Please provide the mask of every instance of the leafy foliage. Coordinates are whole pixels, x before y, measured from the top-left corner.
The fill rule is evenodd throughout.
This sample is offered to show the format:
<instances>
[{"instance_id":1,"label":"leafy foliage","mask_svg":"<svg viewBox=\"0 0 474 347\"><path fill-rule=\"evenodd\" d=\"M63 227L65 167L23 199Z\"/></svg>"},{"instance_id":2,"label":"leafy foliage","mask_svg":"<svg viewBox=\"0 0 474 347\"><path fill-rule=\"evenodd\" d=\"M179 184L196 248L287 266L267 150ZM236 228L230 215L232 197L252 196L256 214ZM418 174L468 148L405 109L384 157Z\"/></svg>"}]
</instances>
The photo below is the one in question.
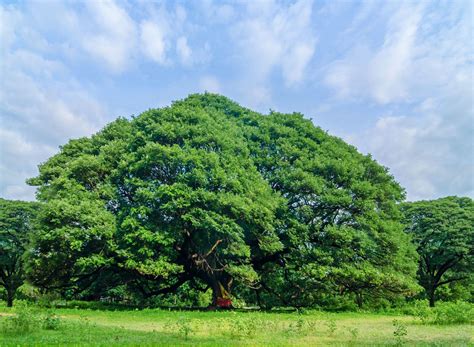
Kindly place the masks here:
<instances>
[{"instance_id":1,"label":"leafy foliage","mask_svg":"<svg viewBox=\"0 0 474 347\"><path fill-rule=\"evenodd\" d=\"M394 330L393 334L396 340L396 345L400 346L404 344L405 339L408 334L407 326L402 322L400 320L394 319L393 322Z\"/></svg>"},{"instance_id":2,"label":"leafy foliage","mask_svg":"<svg viewBox=\"0 0 474 347\"><path fill-rule=\"evenodd\" d=\"M38 197L47 207L41 217L42 229L35 239L30 266L30 279L44 288L66 288L73 293L91 291L97 296L110 287L126 284L130 290L144 297L174 292L185 283L198 290L213 289L213 304L226 301L232 288L240 288L243 295L263 306L285 305L308 306L317 303L321 293L352 294L361 307L363 298L414 293L418 289L413 280L416 269L416 253L402 227L397 205L404 197L403 191L383 167L337 138L330 136L299 114L284 114L273 112L265 116L244 108L224 97L207 93L203 95L193 95L166 108L150 110L131 120L118 119L90 138L72 140L56 155L40 166L39 176L30 180L30 184L38 186Z\"/></svg>"},{"instance_id":3,"label":"leafy foliage","mask_svg":"<svg viewBox=\"0 0 474 347\"><path fill-rule=\"evenodd\" d=\"M2 333L10 335L25 335L38 328L39 324L39 320L37 315L27 308L23 308L15 315L7 317L1 326Z\"/></svg>"},{"instance_id":4,"label":"leafy foliage","mask_svg":"<svg viewBox=\"0 0 474 347\"><path fill-rule=\"evenodd\" d=\"M430 301L430 305L435 306L436 292L439 287L458 282L463 282L472 286L473 280L472 274L474 270L474 201L469 198L448 197L431 201L422 201L404 204L402 208L405 216L406 232L412 236L420 256L418 273L420 284L424 287L426 296Z\"/></svg>"},{"instance_id":5,"label":"leafy foliage","mask_svg":"<svg viewBox=\"0 0 474 347\"><path fill-rule=\"evenodd\" d=\"M470 324L474 323L474 305L469 303L459 301L457 302L446 302L442 303L433 309L434 315L433 322L436 324Z\"/></svg>"},{"instance_id":6,"label":"leafy foliage","mask_svg":"<svg viewBox=\"0 0 474 347\"><path fill-rule=\"evenodd\" d=\"M0 286L5 288L7 303L8 306L12 306L17 289L23 284L25 276L23 257L31 235L34 231L35 227L35 220L39 207L38 203L5 200L0 198Z\"/></svg>"},{"instance_id":7,"label":"leafy foliage","mask_svg":"<svg viewBox=\"0 0 474 347\"><path fill-rule=\"evenodd\" d=\"M423 324L437 324L441 325L460 324L470 324L474 323L474 304L468 302L462 301L445 302L439 301L435 307L429 307L427 301L421 300L417 300L408 307L406 313L415 316Z\"/></svg>"}]
</instances>

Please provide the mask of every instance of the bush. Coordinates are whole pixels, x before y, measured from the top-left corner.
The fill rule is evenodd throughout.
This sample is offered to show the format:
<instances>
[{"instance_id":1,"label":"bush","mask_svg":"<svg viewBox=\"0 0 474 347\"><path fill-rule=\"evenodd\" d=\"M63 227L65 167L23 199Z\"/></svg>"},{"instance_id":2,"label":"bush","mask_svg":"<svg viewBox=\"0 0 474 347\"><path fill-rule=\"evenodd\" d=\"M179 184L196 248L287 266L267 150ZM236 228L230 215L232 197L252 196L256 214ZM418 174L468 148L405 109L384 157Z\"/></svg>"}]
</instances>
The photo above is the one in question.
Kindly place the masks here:
<instances>
[{"instance_id":1,"label":"bush","mask_svg":"<svg viewBox=\"0 0 474 347\"><path fill-rule=\"evenodd\" d=\"M303 318L299 318L295 321L290 323L286 331L288 335L289 334L293 334L298 335L300 336L304 334L306 329L307 329L308 325L305 320L301 319Z\"/></svg>"},{"instance_id":2,"label":"bush","mask_svg":"<svg viewBox=\"0 0 474 347\"><path fill-rule=\"evenodd\" d=\"M29 333L37 328L38 328L39 322L38 316L28 309L20 309L16 315L7 317L1 327L1 331L5 334L16 335L23 335Z\"/></svg>"},{"instance_id":3,"label":"bush","mask_svg":"<svg viewBox=\"0 0 474 347\"><path fill-rule=\"evenodd\" d=\"M58 293L52 292L47 292L49 293L42 294L37 296L36 300L36 304L38 307L47 308L55 308L57 303L59 302L63 302L65 300L61 300L61 298Z\"/></svg>"},{"instance_id":4,"label":"bush","mask_svg":"<svg viewBox=\"0 0 474 347\"><path fill-rule=\"evenodd\" d=\"M359 329L357 328L349 328L349 332L351 333L352 337L354 340L358 338L357 337L359 336Z\"/></svg>"},{"instance_id":5,"label":"bush","mask_svg":"<svg viewBox=\"0 0 474 347\"><path fill-rule=\"evenodd\" d=\"M255 335L257 331L257 320L250 318L236 317L230 321L231 336L236 337L251 337Z\"/></svg>"},{"instance_id":6,"label":"bush","mask_svg":"<svg viewBox=\"0 0 474 347\"><path fill-rule=\"evenodd\" d=\"M17 314L7 317L0 326L0 331L6 335L25 335L39 329L52 330L59 330L61 323L61 318L51 311L45 314L41 314L31 308L25 307L18 308Z\"/></svg>"},{"instance_id":7,"label":"bush","mask_svg":"<svg viewBox=\"0 0 474 347\"><path fill-rule=\"evenodd\" d=\"M434 316L432 321L436 324L466 324L474 322L474 304L469 303L461 301L455 302L440 302L433 310Z\"/></svg>"},{"instance_id":8,"label":"bush","mask_svg":"<svg viewBox=\"0 0 474 347\"><path fill-rule=\"evenodd\" d=\"M190 335L194 332L191 319L190 319L186 317L180 317L176 320L169 320L165 325L165 329L174 332L176 332L182 337L186 340L188 339Z\"/></svg>"},{"instance_id":9,"label":"bush","mask_svg":"<svg viewBox=\"0 0 474 347\"><path fill-rule=\"evenodd\" d=\"M413 305L410 311L409 310L409 314L413 315L419 319L424 324L429 324L433 319L433 313L426 300L418 300L413 303Z\"/></svg>"},{"instance_id":10,"label":"bush","mask_svg":"<svg viewBox=\"0 0 474 347\"><path fill-rule=\"evenodd\" d=\"M60 317L55 314L51 312L48 312L42 319L42 328L46 330L58 330L60 326L61 322L61 321Z\"/></svg>"},{"instance_id":11,"label":"bush","mask_svg":"<svg viewBox=\"0 0 474 347\"><path fill-rule=\"evenodd\" d=\"M187 318L180 318L179 320L178 318L177 324L178 330L182 337L187 340L189 336L189 335L193 333L193 329L191 324L191 320Z\"/></svg>"},{"instance_id":12,"label":"bush","mask_svg":"<svg viewBox=\"0 0 474 347\"><path fill-rule=\"evenodd\" d=\"M393 334L396 340L396 344L398 345L402 345L408 333L407 328L407 327L404 323L400 321L395 319L393 322L394 330Z\"/></svg>"},{"instance_id":13,"label":"bush","mask_svg":"<svg viewBox=\"0 0 474 347\"><path fill-rule=\"evenodd\" d=\"M331 336L334 335L335 331L337 330L337 326L335 321L334 320L330 320L326 322L326 325L328 329L328 331Z\"/></svg>"},{"instance_id":14,"label":"bush","mask_svg":"<svg viewBox=\"0 0 474 347\"><path fill-rule=\"evenodd\" d=\"M422 300L414 301L412 305L404 309L403 312L414 316L420 320L424 324L438 324L442 325L453 324L468 324L474 322L474 304L462 301L452 302L438 302L434 308L430 308L427 302Z\"/></svg>"}]
</instances>

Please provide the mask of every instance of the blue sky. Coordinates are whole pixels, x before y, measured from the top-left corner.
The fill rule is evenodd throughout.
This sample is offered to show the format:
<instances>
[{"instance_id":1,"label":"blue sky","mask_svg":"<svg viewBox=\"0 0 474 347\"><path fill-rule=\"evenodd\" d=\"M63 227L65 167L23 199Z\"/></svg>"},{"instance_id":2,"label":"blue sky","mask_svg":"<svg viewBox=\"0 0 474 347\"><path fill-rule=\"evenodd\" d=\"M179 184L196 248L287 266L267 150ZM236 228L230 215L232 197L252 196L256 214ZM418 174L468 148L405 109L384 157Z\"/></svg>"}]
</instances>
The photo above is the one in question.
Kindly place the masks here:
<instances>
[{"instance_id":1,"label":"blue sky","mask_svg":"<svg viewBox=\"0 0 474 347\"><path fill-rule=\"evenodd\" d=\"M34 199L34 189L24 183L25 179L37 175L37 165L56 152L68 139L90 135L118 116L136 115L149 108L162 107L191 93L209 91L223 94L246 106L265 113L270 109L285 112L302 112L325 130L344 139L386 166L407 191L409 200L430 199L448 195L474 196L474 146L473 3L469 1L237 1L97 1L78 2L46 1L2 1L0 5L0 117L0 197L12 199Z\"/></svg>"}]
</instances>

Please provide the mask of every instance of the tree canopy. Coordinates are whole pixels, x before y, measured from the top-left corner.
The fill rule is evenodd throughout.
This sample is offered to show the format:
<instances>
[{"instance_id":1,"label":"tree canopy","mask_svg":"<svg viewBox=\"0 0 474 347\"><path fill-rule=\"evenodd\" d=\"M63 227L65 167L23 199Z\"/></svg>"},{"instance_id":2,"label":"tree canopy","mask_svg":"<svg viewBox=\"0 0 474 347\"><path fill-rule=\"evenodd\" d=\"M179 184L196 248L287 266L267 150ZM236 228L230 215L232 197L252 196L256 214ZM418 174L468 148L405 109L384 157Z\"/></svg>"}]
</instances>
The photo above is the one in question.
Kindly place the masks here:
<instances>
[{"instance_id":1,"label":"tree canopy","mask_svg":"<svg viewBox=\"0 0 474 347\"><path fill-rule=\"evenodd\" d=\"M297 113L263 115L240 106L225 97L207 93L192 95L165 108L149 110L130 120L119 118L91 137L69 141L60 152L39 167L39 175L28 182L38 187L37 198L47 206L40 218L43 228L35 237L30 266L30 277L35 284L48 288L68 288L77 292L87 290L99 281L105 281L103 287L124 284L146 297L174 291L185 283L201 290L213 289L213 305L229 306L232 288L241 288L262 305L276 303L303 306L313 304L322 292L354 295L360 306L364 295L411 293L415 291L416 252L403 228L397 204L404 199L404 192L385 168L341 140L328 134Z\"/></svg>"},{"instance_id":2,"label":"tree canopy","mask_svg":"<svg viewBox=\"0 0 474 347\"><path fill-rule=\"evenodd\" d=\"M406 232L412 236L420 256L418 274L420 281L430 302L431 307L435 305L436 292L439 287L455 282L468 280L472 283L472 274L474 270L474 201L469 198L448 197L429 201L421 201L403 204L402 208L406 225Z\"/></svg>"},{"instance_id":3,"label":"tree canopy","mask_svg":"<svg viewBox=\"0 0 474 347\"><path fill-rule=\"evenodd\" d=\"M25 278L25 271L23 257L32 234L35 229L35 219L37 215L39 207L37 203L21 201L13 201L0 198L0 285L5 289L6 295L7 306L11 307L17 290L23 283Z\"/></svg>"}]
</instances>

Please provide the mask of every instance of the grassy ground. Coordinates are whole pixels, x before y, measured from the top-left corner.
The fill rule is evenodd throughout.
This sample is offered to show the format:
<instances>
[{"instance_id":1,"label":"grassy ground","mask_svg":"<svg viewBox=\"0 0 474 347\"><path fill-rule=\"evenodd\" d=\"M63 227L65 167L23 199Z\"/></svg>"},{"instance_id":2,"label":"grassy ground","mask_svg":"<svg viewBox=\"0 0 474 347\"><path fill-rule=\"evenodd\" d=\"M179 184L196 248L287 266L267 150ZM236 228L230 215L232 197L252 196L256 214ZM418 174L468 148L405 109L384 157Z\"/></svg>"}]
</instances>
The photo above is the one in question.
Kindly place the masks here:
<instances>
[{"instance_id":1,"label":"grassy ground","mask_svg":"<svg viewBox=\"0 0 474 347\"><path fill-rule=\"evenodd\" d=\"M328 313L313 311L304 314L292 313L238 312L184 312L153 309L120 311L73 309L57 309L53 312L59 316L59 323L56 330L47 330L39 323L28 332L3 332L0 341L0 346L9 345L133 345L138 346L155 345L244 346L306 346L329 345L371 346L378 345L455 346L474 346L473 325L422 325L414 317L363 313ZM0 307L0 325L5 324L9 317L16 314L14 310ZM46 310L38 310L31 316L42 317L47 314ZM397 327L400 337L393 335ZM398 322L397 326L393 324L394 319Z\"/></svg>"}]
</instances>

